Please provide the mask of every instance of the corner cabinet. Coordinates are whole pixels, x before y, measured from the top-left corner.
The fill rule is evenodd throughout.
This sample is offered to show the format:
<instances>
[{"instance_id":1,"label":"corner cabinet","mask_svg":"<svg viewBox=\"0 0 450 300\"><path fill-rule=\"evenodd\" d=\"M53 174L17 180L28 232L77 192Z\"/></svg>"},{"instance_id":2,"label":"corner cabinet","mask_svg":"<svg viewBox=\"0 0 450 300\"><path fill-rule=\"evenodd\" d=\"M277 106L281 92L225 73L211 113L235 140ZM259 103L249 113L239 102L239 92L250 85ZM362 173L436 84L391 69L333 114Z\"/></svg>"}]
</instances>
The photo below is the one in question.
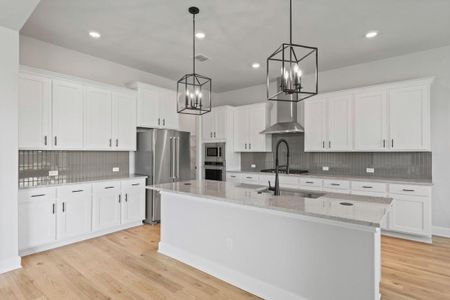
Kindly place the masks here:
<instances>
[{"instance_id":1,"label":"corner cabinet","mask_svg":"<svg viewBox=\"0 0 450 300\"><path fill-rule=\"evenodd\" d=\"M227 125L228 125L227 120L227 114L229 113L226 106L220 107L213 107L209 113L202 115L202 134L203 142L212 142L225 141L226 137Z\"/></svg>"},{"instance_id":2,"label":"corner cabinet","mask_svg":"<svg viewBox=\"0 0 450 300\"><path fill-rule=\"evenodd\" d=\"M240 106L235 109L234 116L234 152L272 152L272 136L270 135L260 133L268 126L270 119L266 103L259 103L250 105Z\"/></svg>"},{"instance_id":3,"label":"corner cabinet","mask_svg":"<svg viewBox=\"0 0 450 300\"><path fill-rule=\"evenodd\" d=\"M177 111L176 92L171 90L139 82L131 84L132 87L137 89L138 93L137 112L137 127L173 129L179 130L179 119Z\"/></svg>"},{"instance_id":4,"label":"corner cabinet","mask_svg":"<svg viewBox=\"0 0 450 300\"><path fill-rule=\"evenodd\" d=\"M19 97L19 149L24 150L109 150L132 151L136 150L136 93L132 90L100 84L96 85L75 79L71 80L53 74L47 74L43 72L20 71L18 91Z\"/></svg>"},{"instance_id":5,"label":"corner cabinet","mask_svg":"<svg viewBox=\"0 0 450 300\"><path fill-rule=\"evenodd\" d=\"M384 151L431 151L430 136L430 89L433 78L427 78L386 84L331 93L323 94L305 101L305 151L357 151L361 152Z\"/></svg>"}]
</instances>

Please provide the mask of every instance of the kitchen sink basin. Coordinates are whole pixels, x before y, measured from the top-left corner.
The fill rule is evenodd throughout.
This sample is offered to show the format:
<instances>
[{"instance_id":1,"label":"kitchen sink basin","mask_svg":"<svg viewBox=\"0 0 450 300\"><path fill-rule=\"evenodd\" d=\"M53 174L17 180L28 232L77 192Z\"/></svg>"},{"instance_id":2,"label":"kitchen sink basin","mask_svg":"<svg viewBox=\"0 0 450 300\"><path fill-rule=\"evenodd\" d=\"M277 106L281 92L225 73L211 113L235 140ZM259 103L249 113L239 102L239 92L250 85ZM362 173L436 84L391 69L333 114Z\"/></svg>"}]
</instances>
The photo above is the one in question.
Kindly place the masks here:
<instances>
[{"instance_id":1,"label":"kitchen sink basin","mask_svg":"<svg viewBox=\"0 0 450 300\"><path fill-rule=\"evenodd\" d=\"M315 199L325 195L325 193L311 191L305 190L299 190L282 188L281 190L280 188L280 196L290 196L306 198L310 198ZM267 188L263 188L265 189L258 190L258 194L272 194L273 196L273 191L271 191Z\"/></svg>"}]
</instances>

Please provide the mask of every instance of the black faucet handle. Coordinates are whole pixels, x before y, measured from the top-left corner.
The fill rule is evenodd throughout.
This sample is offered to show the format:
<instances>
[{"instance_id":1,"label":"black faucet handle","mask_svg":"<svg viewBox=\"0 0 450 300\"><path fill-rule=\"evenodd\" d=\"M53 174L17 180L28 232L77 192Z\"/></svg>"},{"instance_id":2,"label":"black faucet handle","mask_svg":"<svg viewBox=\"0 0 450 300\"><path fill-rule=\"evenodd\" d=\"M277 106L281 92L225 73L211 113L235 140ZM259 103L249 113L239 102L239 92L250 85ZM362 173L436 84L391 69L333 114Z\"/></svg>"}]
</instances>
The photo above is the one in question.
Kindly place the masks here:
<instances>
[{"instance_id":1,"label":"black faucet handle","mask_svg":"<svg viewBox=\"0 0 450 300\"><path fill-rule=\"evenodd\" d=\"M268 190L270 191L274 191L275 189L275 187L272 187L271 184L270 180L268 180L268 184L269 186Z\"/></svg>"}]
</instances>

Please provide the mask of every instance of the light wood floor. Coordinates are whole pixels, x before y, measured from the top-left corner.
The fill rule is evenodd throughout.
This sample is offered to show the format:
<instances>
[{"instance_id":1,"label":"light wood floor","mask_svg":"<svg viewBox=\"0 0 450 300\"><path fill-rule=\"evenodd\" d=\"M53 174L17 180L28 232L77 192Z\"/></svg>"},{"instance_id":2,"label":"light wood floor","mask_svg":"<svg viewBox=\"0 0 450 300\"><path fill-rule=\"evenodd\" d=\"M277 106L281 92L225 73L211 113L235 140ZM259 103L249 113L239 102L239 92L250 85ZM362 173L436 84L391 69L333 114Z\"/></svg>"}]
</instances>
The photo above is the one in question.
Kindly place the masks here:
<instances>
[{"instance_id":1,"label":"light wood floor","mask_svg":"<svg viewBox=\"0 0 450 300\"><path fill-rule=\"evenodd\" d=\"M258 298L211 276L157 253L157 244L159 240L159 226L146 225L83 242L23 258L23 268L0 276L0 299L176 299L258 299ZM429 245L383 237L382 242L382 300L400 299L450 299L450 239L434 238L434 245Z\"/></svg>"}]
</instances>

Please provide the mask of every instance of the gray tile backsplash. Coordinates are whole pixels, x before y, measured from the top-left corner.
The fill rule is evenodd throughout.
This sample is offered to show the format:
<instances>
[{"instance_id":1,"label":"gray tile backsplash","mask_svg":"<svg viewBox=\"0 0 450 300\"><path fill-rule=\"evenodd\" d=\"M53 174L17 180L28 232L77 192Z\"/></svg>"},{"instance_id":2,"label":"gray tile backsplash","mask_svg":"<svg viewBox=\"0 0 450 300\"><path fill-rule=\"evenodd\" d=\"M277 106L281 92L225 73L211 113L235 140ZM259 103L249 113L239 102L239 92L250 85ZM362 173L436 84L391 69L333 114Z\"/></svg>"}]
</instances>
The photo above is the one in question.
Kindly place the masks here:
<instances>
[{"instance_id":1,"label":"gray tile backsplash","mask_svg":"<svg viewBox=\"0 0 450 300\"><path fill-rule=\"evenodd\" d=\"M275 148L277 141L281 138L287 139L290 149L290 167L297 169L307 169L310 173L328 175L338 175L370 177L373 176L391 178L416 179L431 179L432 175L432 156L431 152L393 152L386 153L376 152L304 152L304 134L281 134L272 136L273 153L241 153L241 170L246 171L258 171L262 169L274 167L275 155ZM284 144L280 148L280 164L285 164L286 150ZM371 174L366 172L366 168L375 168L375 173ZM322 166L328 166L330 171L322 171ZM252 163L256 165L256 168L251 168Z\"/></svg>"},{"instance_id":2,"label":"gray tile backsplash","mask_svg":"<svg viewBox=\"0 0 450 300\"><path fill-rule=\"evenodd\" d=\"M19 188L44 185L69 183L108 178L117 178L124 177L129 175L129 152L93 151L49 151L21 150L19 153ZM58 171L58 176L49 176L49 171ZM119 167L119 172L112 172L115 167Z\"/></svg>"}]
</instances>

